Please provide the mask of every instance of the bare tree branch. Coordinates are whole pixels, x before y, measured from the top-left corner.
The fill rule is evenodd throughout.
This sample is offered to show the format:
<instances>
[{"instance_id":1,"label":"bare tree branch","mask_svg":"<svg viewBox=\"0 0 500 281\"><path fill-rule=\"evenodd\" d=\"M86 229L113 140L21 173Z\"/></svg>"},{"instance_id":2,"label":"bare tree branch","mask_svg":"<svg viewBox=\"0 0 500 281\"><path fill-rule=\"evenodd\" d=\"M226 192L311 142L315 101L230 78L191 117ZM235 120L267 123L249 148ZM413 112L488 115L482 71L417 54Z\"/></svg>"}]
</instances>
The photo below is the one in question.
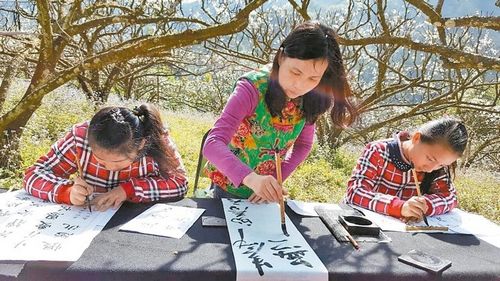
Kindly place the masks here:
<instances>
[{"instance_id":1,"label":"bare tree branch","mask_svg":"<svg viewBox=\"0 0 500 281\"><path fill-rule=\"evenodd\" d=\"M299 5L294 1L296 0L288 0L288 2L292 5L293 9L297 11L304 19L305 20L311 20L311 18L309 15L307 10L310 3L310 0L302 0L301 2L302 4L299 8Z\"/></svg>"},{"instance_id":2,"label":"bare tree branch","mask_svg":"<svg viewBox=\"0 0 500 281\"><path fill-rule=\"evenodd\" d=\"M49 13L48 1L40 0L37 1L38 13L38 21L43 31L41 37L42 38L40 48L41 46L41 60L49 60L53 49L52 40L53 37L51 19Z\"/></svg>"},{"instance_id":3,"label":"bare tree branch","mask_svg":"<svg viewBox=\"0 0 500 281\"><path fill-rule=\"evenodd\" d=\"M453 59L458 63L465 66L470 65L474 65L480 69L492 69L500 72L500 59L498 58L483 56L477 54L469 53L459 50L447 47L427 44L415 42L407 38L399 37L381 36L379 37L368 37L357 39L350 39L338 37L338 40L340 44L348 46L362 45L387 44L404 46L411 49L425 52L434 53Z\"/></svg>"},{"instance_id":4,"label":"bare tree branch","mask_svg":"<svg viewBox=\"0 0 500 281\"><path fill-rule=\"evenodd\" d=\"M469 16L471 17L453 18L443 18L444 24L447 27L460 27L464 26L480 28L484 28L491 29L496 31L500 31L500 17L498 16L483 17L477 16Z\"/></svg>"}]
</instances>

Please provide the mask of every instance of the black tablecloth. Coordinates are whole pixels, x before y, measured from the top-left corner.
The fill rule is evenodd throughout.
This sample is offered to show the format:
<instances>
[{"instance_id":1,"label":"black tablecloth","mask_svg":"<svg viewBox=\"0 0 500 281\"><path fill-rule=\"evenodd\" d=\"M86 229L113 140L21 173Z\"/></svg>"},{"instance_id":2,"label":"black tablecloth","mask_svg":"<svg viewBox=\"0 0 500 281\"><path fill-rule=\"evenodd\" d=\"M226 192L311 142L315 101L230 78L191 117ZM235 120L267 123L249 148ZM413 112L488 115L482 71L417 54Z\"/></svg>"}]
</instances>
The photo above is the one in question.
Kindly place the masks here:
<instances>
[{"instance_id":1,"label":"black tablecloth","mask_svg":"<svg viewBox=\"0 0 500 281\"><path fill-rule=\"evenodd\" d=\"M219 281L236 279L235 265L229 241L229 235L225 227L203 227L199 218L181 239L177 239L119 231L119 227L153 205L125 203L93 241L78 261L73 263L63 262L27 262L19 275L17 280L214 280ZM500 249L493 246L471 235L418 234L387 232L393 241L388 244L362 243L360 251L355 251L351 245L337 242L319 218L302 217L287 208L287 214L328 269L330 280L500 280ZM439 276L399 262L396 257L413 249L418 249L430 254L452 261L453 265ZM207 209L203 215L224 217L221 201L212 199L185 199L171 204Z\"/></svg>"}]
</instances>

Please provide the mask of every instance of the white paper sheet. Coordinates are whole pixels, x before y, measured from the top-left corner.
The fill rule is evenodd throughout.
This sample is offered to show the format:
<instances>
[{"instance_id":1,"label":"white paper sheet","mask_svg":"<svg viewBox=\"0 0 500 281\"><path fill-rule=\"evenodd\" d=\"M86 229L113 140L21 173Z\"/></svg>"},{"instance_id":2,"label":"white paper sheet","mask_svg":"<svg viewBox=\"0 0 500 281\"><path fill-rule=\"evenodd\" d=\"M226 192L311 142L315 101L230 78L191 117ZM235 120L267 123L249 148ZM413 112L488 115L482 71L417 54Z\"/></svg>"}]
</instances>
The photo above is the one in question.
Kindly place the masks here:
<instances>
[{"instance_id":1,"label":"white paper sheet","mask_svg":"<svg viewBox=\"0 0 500 281\"><path fill-rule=\"evenodd\" d=\"M451 212L442 215L427 217L429 225L438 226L447 226L450 231L429 231L423 230L418 232L440 232L452 234L471 234L495 246L500 248L500 226L482 216L466 212L455 207ZM374 222L382 228L382 230L391 231L406 232L406 224L400 220L396 218L373 212L373 211L355 206L352 206L363 212L365 216ZM413 225L425 226L425 223L421 222Z\"/></svg>"},{"instance_id":2,"label":"white paper sheet","mask_svg":"<svg viewBox=\"0 0 500 281\"><path fill-rule=\"evenodd\" d=\"M280 213L278 204L251 204L247 200L231 199L222 199L228 229L237 270L237 281L274 280L304 280L313 281L328 280L328 271L291 221L286 216L286 224L289 237L285 236L281 229Z\"/></svg>"},{"instance_id":3,"label":"white paper sheet","mask_svg":"<svg viewBox=\"0 0 500 281\"><path fill-rule=\"evenodd\" d=\"M205 210L204 209L175 206L166 204L156 204L150 208L122 226L121 225L120 230L130 231L161 236L176 238L178 239L182 237L193 224Z\"/></svg>"},{"instance_id":4,"label":"white paper sheet","mask_svg":"<svg viewBox=\"0 0 500 281\"><path fill-rule=\"evenodd\" d=\"M111 209L105 212L94 211L90 213L88 209L83 207L50 203L34 197L22 190L0 194L0 260L17 260L76 261L90 244L92 240L104 227L117 210Z\"/></svg>"},{"instance_id":5,"label":"white paper sheet","mask_svg":"<svg viewBox=\"0 0 500 281\"><path fill-rule=\"evenodd\" d=\"M324 206L328 208L330 208L334 210L341 210L340 206L337 204L322 203L314 202L307 202L289 199L287 201L287 205L296 213L303 216L311 216L318 217L318 215L314 209L317 206Z\"/></svg>"}]
</instances>

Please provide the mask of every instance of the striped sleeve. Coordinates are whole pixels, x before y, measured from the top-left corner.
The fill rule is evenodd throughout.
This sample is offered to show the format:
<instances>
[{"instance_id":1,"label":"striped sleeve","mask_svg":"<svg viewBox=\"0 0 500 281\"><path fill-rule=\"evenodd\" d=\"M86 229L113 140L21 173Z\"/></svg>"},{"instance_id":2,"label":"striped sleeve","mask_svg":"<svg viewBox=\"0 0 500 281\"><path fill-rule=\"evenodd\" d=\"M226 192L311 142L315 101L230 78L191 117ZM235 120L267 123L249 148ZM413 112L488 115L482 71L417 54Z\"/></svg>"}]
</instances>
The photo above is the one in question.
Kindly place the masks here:
<instances>
[{"instance_id":1,"label":"striped sleeve","mask_svg":"<svg viewBox=\"0 0 500 281\"><path fill-rule=\"evenodd\" d=\"M401 217L401 209L404 201L393 195L377 192L377 187L380 181L386 161L383 156L382 143L371 143L366 146L362 155L358 160L348 184L347 191L344 200L347 203L356 205L381 213L397 217Z\"/></svg>"},{"instance_id":2,"label":"striped sleeve","mask_svg":"<svg viewBox=\"0 0 500 281\"><path fill-rule=\"evenodd\" d=\"M168 158L176 168L166 177L158 176L159 173L156 166L156 171L148 171L149 173L147 177L133 178L121 184L127 195L127 199L132 202L146 202L155 201L168 198L183 198L187 193L187 185L188 183L185 169L181 159L181 156L175 144L168 134L165 135L165 140L169 150L171 150L173 156Z\"/></svg>"},{"instance_id":3,"label":"striped sleeve","mask_svg":"<svg viewBox=\"0 0 500 281\"><path fill-rule=\"evenodd\" d=\"M456 190L451 180L449 173L443 169L443 172L432 182L430 190L430 194L425 194L426 201L429 208L426 214L430 216L443 214L450 211L457 206L458 202L457 197Z\"/></svg>"},{"instance_id":4,"label":"striped sleeve","mask_svg":"<svg viewBox=\"0 0 500 281\"><path fill-rule=\"evenodd\" d=\"M140 202L147 202L170 198L181 198L185 196L187 192L187 180L185 177L171 176L167 178L159 176L146 176L148 177L136 178L132 178L127 182L120 184L127 194L127 200L137 203Z\"/></svg>"},{"instance_id":5,"label":"striped sleeve","mask_svg":"<svg viewBox=\"0 0 500 281\"><path fill-rule=\"evenodd\" d=\"M69 180L70 175L76 172L77 168L75 161L75 141L73 129L61 139L52 145L48 153L37 160L35 164L26 170L23 181L23 186L28 193L36 197L53 202L70 204L69 194L73 181Z\"/></svg>"}]
</instances>

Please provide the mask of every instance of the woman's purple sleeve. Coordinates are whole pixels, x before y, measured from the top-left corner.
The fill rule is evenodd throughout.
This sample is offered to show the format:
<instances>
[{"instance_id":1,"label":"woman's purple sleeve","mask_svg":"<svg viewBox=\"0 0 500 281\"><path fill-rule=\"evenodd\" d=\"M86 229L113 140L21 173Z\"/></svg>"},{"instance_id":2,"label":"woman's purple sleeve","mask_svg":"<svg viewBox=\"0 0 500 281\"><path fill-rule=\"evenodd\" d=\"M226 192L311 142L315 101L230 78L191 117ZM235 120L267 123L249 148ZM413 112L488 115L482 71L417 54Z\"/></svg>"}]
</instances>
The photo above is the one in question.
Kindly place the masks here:
<instances>
[{"instance_id":1,"label":"woman's purple sleeve","mask_svg":"<svg viewBox=\"0 0 500 281\"><path fill-rule=\"evenodd\" d=\"M230 141L245 117L253 114L258 103L258 92L251 82L245 79L241 79L237 83L233 93L230 97L223 111L211 130L204 144L203 153L204 157L209 161L233 183L237 187L241 184L244 178L253 171L252 169L242 162L232 153L228 147Z\"/></svg>"}]
</instances>

